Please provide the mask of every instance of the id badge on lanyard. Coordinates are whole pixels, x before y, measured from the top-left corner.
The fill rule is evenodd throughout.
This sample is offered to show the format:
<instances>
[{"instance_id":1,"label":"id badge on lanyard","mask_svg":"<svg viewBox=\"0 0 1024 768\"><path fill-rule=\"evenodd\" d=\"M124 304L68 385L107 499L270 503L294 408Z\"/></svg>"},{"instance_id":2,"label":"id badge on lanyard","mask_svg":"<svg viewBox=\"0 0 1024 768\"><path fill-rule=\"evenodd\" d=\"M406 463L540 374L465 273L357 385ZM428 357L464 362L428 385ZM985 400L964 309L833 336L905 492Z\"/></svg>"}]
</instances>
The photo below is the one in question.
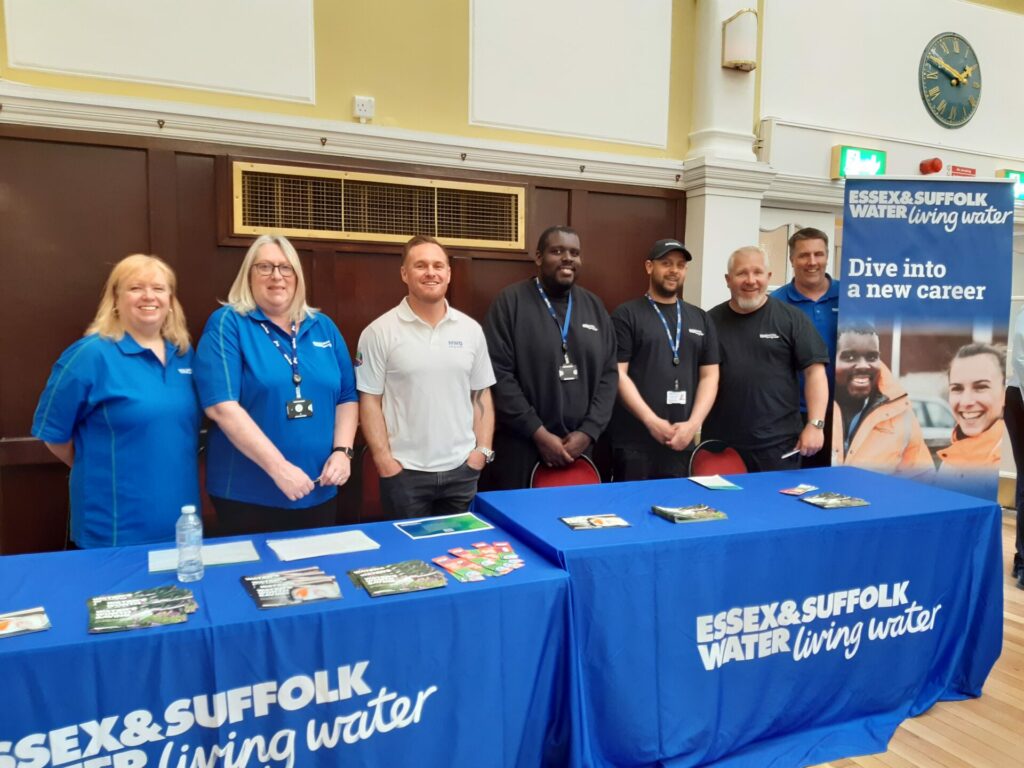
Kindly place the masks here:
<instances>
[{"instance_id":1,"label":"id badge on lanyard","mask_svg":"<svg viewBox=\"0 0 1024 768\"><path fill-rule=\"evenodd\" d=\"M291 338L292 354L290 355L273 335L266 323L261 323L261 327L292 369L292 382L295 388L295 398L286 402L286 417L289 421L313 417L313 402L302 397L301 390L302 377L299 372L297 349L297 329L294 321L291 325Z\"/></svg>"},{"instance_id":2,"label":"id badge on lanyard","mask_svg":"<svg viewBox=\"0 0 1024 768\"><path fill-rule=\"evenodd\" d=\"M558 366L557 373L560 382L570 382L579 378L578 366L571 361L568 352L568 346L567 342L573 305L573 300L571 289L568 298L566 313L563 323L559 325L555 311L546 293L540 283L539 278L534 278L539 293L556 325L559 329L561 338L561 347L563 358L562 364Z\"/></svg>"}]
</instances>

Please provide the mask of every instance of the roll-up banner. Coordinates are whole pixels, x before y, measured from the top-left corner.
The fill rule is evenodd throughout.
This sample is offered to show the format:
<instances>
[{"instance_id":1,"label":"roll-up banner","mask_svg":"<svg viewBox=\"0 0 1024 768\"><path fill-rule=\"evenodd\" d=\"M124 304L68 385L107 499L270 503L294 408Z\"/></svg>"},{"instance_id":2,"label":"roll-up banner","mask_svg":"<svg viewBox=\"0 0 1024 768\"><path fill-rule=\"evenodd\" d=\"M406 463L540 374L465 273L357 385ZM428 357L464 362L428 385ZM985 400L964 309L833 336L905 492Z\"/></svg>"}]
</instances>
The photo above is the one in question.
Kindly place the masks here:
<instances>
[{"instance_id":1,"label":"roll-up banner","mask_svg":"<svg viewBox=\"0 0 1024 768\"><path fill-rule=\"evenodd\" d=\"M1003 409L1011 286L1014 190L1012 182L942 179L850 178L846 180L841 261L842 275L836 369L832 463L852 465L913 478L995 501L1005 432Z\"/></svg>"}]
</instances>

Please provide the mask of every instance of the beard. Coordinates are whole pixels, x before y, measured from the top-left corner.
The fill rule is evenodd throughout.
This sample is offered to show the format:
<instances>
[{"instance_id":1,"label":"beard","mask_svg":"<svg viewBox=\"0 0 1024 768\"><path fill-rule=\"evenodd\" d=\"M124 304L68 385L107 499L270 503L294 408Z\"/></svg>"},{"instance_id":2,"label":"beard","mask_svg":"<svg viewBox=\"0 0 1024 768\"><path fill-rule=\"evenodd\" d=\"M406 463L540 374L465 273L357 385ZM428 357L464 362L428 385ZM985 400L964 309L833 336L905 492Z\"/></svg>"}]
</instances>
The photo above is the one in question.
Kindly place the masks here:
<instances>
[{"instance_id":1,"label":"beard","mask_svg":"<svg viewBox=\"0 0 1024 768\"><path fill-rule=\"evenodd\" d=\"M651 281L650 292L657 299L661 299L667 302L678 298L682 292L682 284L679 284L676 290L671 289L663 283Z\"/></svg>"},{"instance_id":2,"label":"beard","mask_svg":"<svg viewBox=\"0 0 1024 768\"><path fill-rule=\"evenodd\" d=\"M737 306L742 310L751 311L760 308L765 302L767 298L767 293L762 293L753 298L741 297L736 297L734 300Z\"/></svg>"}]
</instances>

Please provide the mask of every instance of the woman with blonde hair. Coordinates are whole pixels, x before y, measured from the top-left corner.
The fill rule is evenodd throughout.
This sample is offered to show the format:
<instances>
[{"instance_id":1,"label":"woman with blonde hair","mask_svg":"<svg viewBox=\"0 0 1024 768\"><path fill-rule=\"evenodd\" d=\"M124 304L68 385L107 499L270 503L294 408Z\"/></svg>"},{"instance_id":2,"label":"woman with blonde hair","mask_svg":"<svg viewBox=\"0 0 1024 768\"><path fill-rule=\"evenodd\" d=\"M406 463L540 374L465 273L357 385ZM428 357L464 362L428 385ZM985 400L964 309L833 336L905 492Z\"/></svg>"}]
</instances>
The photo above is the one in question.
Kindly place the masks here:
<instances>
[{"instance_id":1,"label":"woman with blonde hair","mask_svg":"<svg viewBox=\"0 0 1024 768\"><path fill-rule=\"evenodd\" d=\"M334 524L336 488L348 481L359 408L353 370L346 343L332 320L307 305L303 272L295 249L285 237L265 235L256 239L244 258L224 306L214 312L207 323L196 353L196 382L202 406L215 425L211 431L207 456L207 489L217 511L220 533L230 534L306 528Z\"/></svg>"},{"instance_id":2,"label":"woman with blonde hair","mask_svg":"<svg viewBox=\"0 0 1024 768\"><path fill-rule=\"evenodd\" d=\"M83 337L70 346L59 358L41 395L31 432L70 468L71 542L82 548L173 541L175 523L182 505L199 503L197 457L200 412L192 381L192 350L181 305L177 299L175 272L160 258L136 253L123 259L110 271L96 315Z\"/></svg>"}]
</instances>

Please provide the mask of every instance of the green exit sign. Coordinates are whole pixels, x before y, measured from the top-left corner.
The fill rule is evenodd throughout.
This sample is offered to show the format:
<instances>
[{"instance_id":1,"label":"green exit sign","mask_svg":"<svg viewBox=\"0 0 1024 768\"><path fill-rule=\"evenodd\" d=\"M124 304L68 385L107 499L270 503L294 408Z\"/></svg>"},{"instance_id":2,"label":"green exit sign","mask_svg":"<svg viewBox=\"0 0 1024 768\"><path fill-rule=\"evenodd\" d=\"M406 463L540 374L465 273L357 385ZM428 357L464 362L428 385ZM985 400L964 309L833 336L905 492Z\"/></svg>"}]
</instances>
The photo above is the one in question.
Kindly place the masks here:
<instances>
[{"instance_id":1,"label":"green exit sign","mask_svg":"<svg viewBox=\"0 0 1024 768\"><path fill-rule=\"evenodd\" d=\"M877 176L884 175L886 168L886 152L884 151L844 145L837 145L832 147L831 164L831 176L832 180L853 176Z\"/></svg>"},{"instance_id":2,"label":"green exit sign","mask_svg":"<svg viewBox=\"0 0 1024 768\"><path fill-rule=\"evenodd\" d=\"M1018 200L1024 200L1024 171L1008 169L996 170L996 177L1013 179L1015 183L1014 188L1014 197Z\"/></svg>"}]
</instances>

